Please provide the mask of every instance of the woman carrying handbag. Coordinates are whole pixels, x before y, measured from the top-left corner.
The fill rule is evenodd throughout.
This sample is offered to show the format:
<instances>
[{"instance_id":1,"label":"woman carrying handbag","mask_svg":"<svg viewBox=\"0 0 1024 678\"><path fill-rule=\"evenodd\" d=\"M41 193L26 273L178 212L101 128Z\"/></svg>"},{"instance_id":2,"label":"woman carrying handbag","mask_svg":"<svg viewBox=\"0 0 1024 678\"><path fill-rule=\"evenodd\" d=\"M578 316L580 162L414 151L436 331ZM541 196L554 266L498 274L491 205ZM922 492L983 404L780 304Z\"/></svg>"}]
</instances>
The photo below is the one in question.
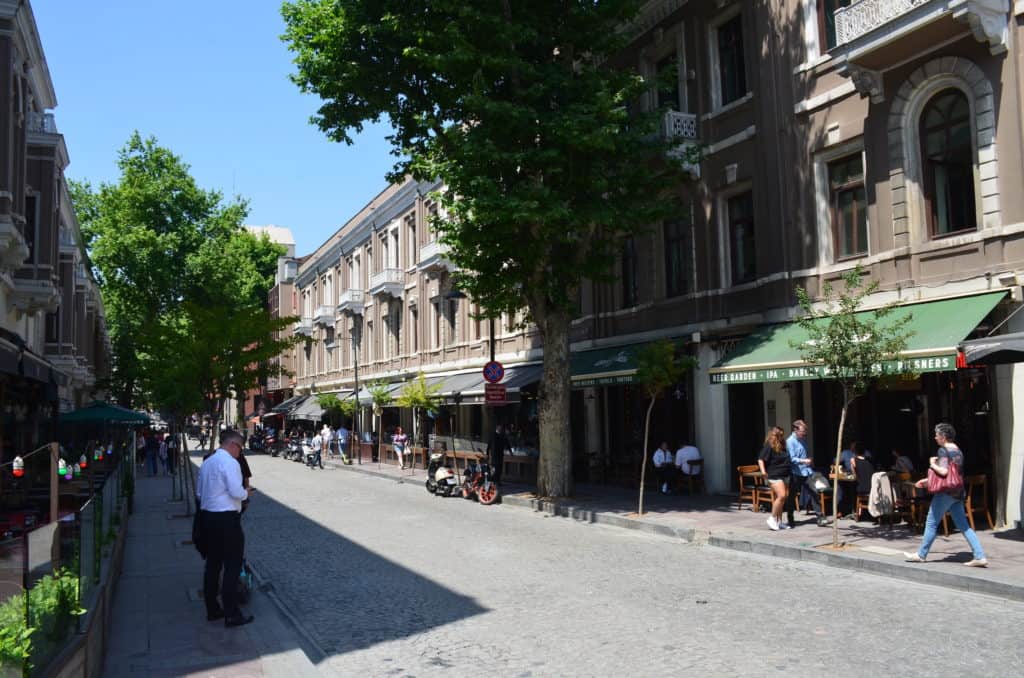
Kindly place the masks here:
<instances>
[{"instance_id":1,"label":"woman carrying handbag","mask_svg":"<svg viewBox=\"0 0 1024 678\"><path fill-rule=\"evenodd\" d=\"M945 514L949 512L956 526L964 536L973 551L973 559L964 564L970 567L987 567L988 561L976 534L969 524L964 508L963 453L955 442L956 433L954 427L946 422L935 425L935 441L939 446L936 456L931 458L927 477L914 484L917 488L926 489L933 495L926 521L925 529L921 545L917 553L904 553L907 562L924 562L937 535L937 529Z\"/></svg>"}]
</instances>

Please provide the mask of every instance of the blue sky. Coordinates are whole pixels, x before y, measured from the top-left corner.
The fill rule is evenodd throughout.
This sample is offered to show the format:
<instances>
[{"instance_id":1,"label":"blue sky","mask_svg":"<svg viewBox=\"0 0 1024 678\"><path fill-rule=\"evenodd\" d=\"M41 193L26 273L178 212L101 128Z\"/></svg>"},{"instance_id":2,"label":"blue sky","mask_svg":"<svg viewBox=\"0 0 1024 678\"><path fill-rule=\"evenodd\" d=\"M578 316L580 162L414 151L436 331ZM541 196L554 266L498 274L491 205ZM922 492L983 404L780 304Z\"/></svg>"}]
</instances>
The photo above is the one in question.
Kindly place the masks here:
<instances>
[{"instance_id":1,"label":"blue sky","mask_svg":"<svg viewBox=\"0 0 1024 678\"><path fill-rule=\"evenodd\" d=\"M201 187L250 199L249 224L279 224L293 230L299 255L312 251L386 185L384 175L392 163L384 126L368 127L352 147L330 141L307 121L320 102L315 96L302 95L286 76L295 70L286 46L277 37L284 31L277 0L177 0L171 3L141 0L31 0L57 96L56 122L66 141L71 161L67 175L96 183L117 179L116 154L134 129L155 137L187 162Z\"/></svg>"}]
</instances>

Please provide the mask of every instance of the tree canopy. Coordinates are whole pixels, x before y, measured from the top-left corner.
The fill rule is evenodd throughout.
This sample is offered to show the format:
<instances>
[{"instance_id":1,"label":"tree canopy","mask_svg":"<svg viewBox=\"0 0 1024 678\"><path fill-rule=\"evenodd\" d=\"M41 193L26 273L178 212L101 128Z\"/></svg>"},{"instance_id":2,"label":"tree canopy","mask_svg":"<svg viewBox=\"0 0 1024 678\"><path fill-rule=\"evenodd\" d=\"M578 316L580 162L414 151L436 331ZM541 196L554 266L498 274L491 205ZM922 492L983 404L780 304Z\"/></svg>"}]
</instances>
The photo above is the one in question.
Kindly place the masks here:
<instances>
[{"instance_id":1,"label":"tree canopy","mask_svg":"<svg viewBox=\"0 0 1024 678\"><path fill-rule=\"evenodd\" d=\"M583 279L609 279L623 239L680 209L671 189L682 179L680 158L666 154L672 144L657 133L657 111L642 115L633 103L653 87L634 67L614 62L632 37L624 27L639 13L637 0L611 0L599 3L485 2L478 0L440 0L426 4L373 0L299 0L284 3L285 40L293 51L298 71L292 78L303 91L319 94L323 103L313 121L331 139L349 143L366 122L387 118L395 129L390 139L397 157L391 180L407 176L443 182L442 211L432 226L450 249L449 257L460 269L455 282L491 316L525 308L544 339L545 363L540 411L541 451L538 484L543 495L570 494L568 330Z\"/></svg>"},{"instance_id":2,"label":"tree canopy","mask_svg":"<svg viewBox=\"0 0 1024 678\"><path fill-rule=\"evenodd\" d=\"M119 180L94 188L87 183L71 183L72 198L102 295L114 351L110 389L117 400L126 405L147 404L181 414L197 410L210 411L219 400L253 387L268 369L268 360L285 346L271 338L289 319L272 319L265 310L267 290L272 286L277 257L284 254L284 248L241 227L248 205L239 197L227 202L219 192L200 189L191 175L187 164L152 138L143 139L136 131L118 154Z\"/></svg>"}]
</instances>

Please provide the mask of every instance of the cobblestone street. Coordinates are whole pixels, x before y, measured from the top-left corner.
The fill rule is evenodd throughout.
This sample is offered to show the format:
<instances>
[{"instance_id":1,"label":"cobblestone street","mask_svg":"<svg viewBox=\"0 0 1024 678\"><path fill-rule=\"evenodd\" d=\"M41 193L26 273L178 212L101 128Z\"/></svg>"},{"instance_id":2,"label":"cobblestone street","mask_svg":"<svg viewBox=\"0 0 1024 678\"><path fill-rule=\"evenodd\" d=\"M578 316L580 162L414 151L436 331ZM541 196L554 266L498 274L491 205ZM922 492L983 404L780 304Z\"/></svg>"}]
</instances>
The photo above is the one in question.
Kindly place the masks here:
<instances>
[{"instance_id":1,"label":"cobblestone street","mask_svg":"<svg viewBox=\"0 0 1024 678\"><path fill-rule=\"evenodd\" d=\"M409 676L486 674L508 676L811 675L1016 675L1024 655L1024 605L814 565L684 544L636 532L569 521L507 506L483 507L460 499L438 499L424 492L422 471L405 484L341 470L311 471L290 461L257 455L250 459L258 492L245 519L248 558L325 655L317 668L326 675Z\"/></svg>"}]
</instances>

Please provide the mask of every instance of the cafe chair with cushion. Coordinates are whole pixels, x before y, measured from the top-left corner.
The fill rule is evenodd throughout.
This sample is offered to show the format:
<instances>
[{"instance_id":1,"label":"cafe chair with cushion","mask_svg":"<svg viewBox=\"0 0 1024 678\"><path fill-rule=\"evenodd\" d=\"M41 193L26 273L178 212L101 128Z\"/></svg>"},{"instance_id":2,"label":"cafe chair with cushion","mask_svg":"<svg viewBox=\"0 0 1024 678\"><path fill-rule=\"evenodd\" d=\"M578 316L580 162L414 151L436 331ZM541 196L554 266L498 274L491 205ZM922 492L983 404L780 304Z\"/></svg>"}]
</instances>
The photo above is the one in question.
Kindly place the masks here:
<instances>
[{"instance_id":1,"label":"cafe chair with cushion","mask_svg":"<svg viewBox=\"0 0 1024 678\"><path fill-rule=\"evenodd\" d=\"M742 509L744 500L748 501L751 505L751 510L757 511L757 494L760 481L760 470L758 465L742 465L737 466L739 494L737 501L737 509Z\"/></svg>"},{"instance_id":2,"label":"cafe chair with cushion","mask_svg":"<svg viewBox=\"0 0 1024 678\"><path fill-rule=\"evenodd\" d=\"M975 529L974 513L984 513L988 523L989 529L994 529L994 524L988 507L987 486L987 476L983 474L968 476L965 480L966 499L965 506L965 511L969 520L971 528Z\"/></svg>"},{"instance_id":3,"label":"cafe chair with cushion","mask_svg":"<svg viewBox=\"0 0 1024 678\"><path fill-rule=\"evenodd\" d=\"M761 504L767 504L766 511L771 512L772 496L772 492L769 484L767 478L763 477L759 479L755 492L755 511L760 511Z\"/></svg>"}]
</instances>

